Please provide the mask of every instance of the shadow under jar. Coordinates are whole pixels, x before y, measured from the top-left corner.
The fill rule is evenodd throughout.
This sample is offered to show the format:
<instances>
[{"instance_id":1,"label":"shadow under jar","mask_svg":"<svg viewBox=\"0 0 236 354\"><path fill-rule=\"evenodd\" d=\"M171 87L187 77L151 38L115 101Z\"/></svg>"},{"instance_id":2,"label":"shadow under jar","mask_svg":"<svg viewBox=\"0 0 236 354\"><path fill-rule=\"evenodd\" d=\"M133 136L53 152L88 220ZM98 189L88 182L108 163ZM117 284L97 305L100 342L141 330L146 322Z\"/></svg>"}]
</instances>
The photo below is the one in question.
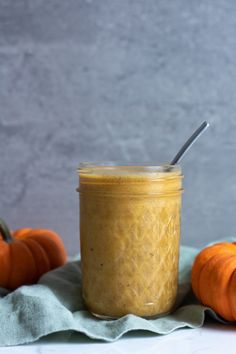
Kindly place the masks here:
<instances>
[{"instance_id":1,"label":"shadow under jar","mask_svg":"<svg viewBox=\"0 0 236 354\"><path fill-rule=\"evenodd\" d=\"M82 163L79 168L80 218L80 232L83 298L90 312L99 318L117 318L127 314L132 314L148 318L161 316L170 312L174 307L177 293L179 252L182 181L181 169L178 165L172 166L159 166L109 165Z\"/></svg>"}]
</instances>

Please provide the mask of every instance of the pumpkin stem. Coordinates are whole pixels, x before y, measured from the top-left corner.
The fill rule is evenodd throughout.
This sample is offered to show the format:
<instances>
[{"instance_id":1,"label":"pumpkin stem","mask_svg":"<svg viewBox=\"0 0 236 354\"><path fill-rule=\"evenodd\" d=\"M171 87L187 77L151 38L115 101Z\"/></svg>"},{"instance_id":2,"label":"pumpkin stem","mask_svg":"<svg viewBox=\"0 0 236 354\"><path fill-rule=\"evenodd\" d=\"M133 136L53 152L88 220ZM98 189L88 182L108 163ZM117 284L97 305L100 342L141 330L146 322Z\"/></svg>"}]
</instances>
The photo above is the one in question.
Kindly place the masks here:
<instances>
[{"instance_id":1,"label":"pumpkin stem","mask_svg":"<svg viewBox=\"0 0 236 354\"><path fill-rule=\"evenodd\" d=\"M2 237L5 242L9 243L13 241L13 239L11 235L11 233L9 229L4 220L0 218L0 233Z\"/></svg>"}]
</instances>

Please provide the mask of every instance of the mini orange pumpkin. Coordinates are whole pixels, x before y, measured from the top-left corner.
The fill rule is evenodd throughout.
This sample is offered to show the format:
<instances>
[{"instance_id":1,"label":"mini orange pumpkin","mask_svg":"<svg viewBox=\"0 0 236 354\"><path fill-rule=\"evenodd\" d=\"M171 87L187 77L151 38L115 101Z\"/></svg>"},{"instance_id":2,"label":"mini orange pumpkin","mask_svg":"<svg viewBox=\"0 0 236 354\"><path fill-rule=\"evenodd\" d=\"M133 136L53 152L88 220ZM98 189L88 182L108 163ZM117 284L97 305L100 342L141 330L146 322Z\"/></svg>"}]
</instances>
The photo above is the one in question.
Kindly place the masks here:
<instances>
[{"instance_id":1,"label":"mini orange pumpkin","mask_svg":"<svg viewBox=\"0 0 236 354\"><path fill-rule=\"evenodd\" d=\"M0 218L0 286L8 289L13 290L22 285L36 283L41 275L55 268L63 265L66 261L66 252L62 241L56 233L47 229L37 229L23 228L16 231L12 235L4 221Z\"/></svg>"},{"instance_id":2,"label":"mini orange pumpkin","mask_svg":"<svg viewBox=\"0 0 236 354\"><path fill-rule=\"evenodd\" d=\"M236 321L236 243L222 242L224 243L219 243L209 246L201 251L196 257L193 265L191 278L193 291L196 296L203 304L212 308L212 309L226 320L231 321Z\"/></svg>"}]
</instances>

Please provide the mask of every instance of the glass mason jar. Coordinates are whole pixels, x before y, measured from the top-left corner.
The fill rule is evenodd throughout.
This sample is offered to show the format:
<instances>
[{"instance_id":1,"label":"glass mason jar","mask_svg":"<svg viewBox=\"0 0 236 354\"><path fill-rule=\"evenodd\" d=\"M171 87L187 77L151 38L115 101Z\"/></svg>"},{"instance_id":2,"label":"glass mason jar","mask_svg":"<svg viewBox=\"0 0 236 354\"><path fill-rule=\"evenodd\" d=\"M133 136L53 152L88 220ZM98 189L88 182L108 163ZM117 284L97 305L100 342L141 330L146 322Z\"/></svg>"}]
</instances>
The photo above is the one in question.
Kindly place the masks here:
<instances>
[{"instance_id":1,"label":"glass mason jar","mask_svg":"<svg viewBox=\"0 0 236 354\"><path fill-rule=\"evenodd\" d=\"M83 163L79 166L80 220L80 231L83 298L90 312L101 318L117 318L127 314L133 314L147 318L155 316L161 316L170 312L174 307L177 293L180 229L181 196L182 192L182 176L180 166L164 166L108 165Z\"/></svg>"}]
</instances>

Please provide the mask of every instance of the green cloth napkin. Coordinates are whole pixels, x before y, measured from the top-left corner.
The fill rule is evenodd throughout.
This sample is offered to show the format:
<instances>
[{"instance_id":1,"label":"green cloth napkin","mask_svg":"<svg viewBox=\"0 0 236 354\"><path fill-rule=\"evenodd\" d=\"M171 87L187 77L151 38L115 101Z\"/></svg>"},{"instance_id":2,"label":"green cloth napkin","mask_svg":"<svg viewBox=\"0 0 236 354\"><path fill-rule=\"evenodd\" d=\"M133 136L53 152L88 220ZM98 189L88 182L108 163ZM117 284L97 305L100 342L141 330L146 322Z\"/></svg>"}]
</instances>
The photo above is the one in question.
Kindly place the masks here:
<instances>
[{"instance_id":1,"label":"green cloth napkin","mask_svg":"<svg viewBox=\"0 0 236 354\"><path fill-rule=\"evenodd\" d=\"M187 327L193 328L202 326L205 318L205 312L208 312L219 321L224 323L212 310L197 303L191 291L190 280L191 265L198 250L190 247L182 246L180 252L180 262L178 304L177 310L173 313L164 317L152 320L148 320L132 315L128 315L116 320L107 321L98 319L89 314L86 310L81 297L81 273L79 261L69 262L64 266L48 273L41 277L37 285L23 286L13 292L9 293L4 288L0 292L0 345L5 346L23 344L32 342L44 336L58 332L62 334L78 332L82 333L91 338L107 341L114 341L120 338L124 334L130 331L137 330L144 330L159 334L167 334L179 328Z\"/></svg>"}]
</instances>

